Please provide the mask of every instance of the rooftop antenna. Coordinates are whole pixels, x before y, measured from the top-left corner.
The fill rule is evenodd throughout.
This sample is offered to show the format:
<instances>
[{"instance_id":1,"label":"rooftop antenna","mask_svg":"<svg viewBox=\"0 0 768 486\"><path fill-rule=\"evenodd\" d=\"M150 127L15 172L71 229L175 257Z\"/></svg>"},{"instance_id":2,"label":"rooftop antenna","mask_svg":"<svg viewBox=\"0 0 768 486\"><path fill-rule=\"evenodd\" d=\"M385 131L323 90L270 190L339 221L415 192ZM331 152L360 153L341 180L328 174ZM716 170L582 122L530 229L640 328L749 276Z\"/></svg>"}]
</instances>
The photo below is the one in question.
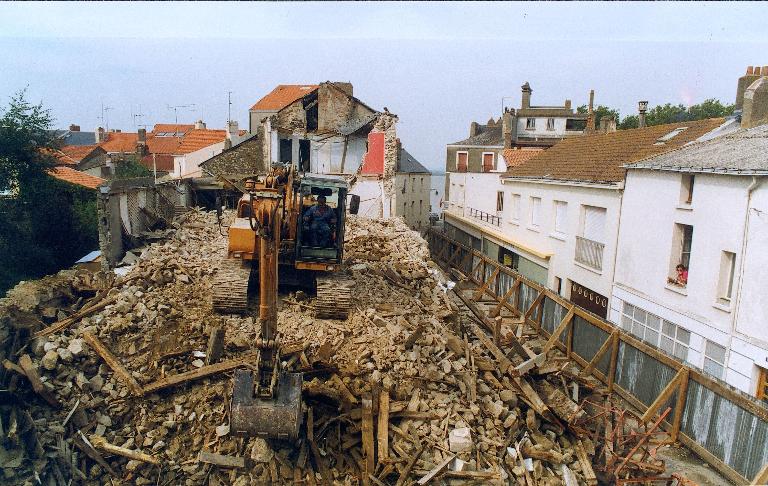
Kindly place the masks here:
<instances>
[{"instance_id":1,"label":"rooftop antenna","mask_svg":"<svg viewBox=\"0 0 768 486\"><path fill-rule=\"evenodd\" d=\"M142 119L144 115L141 112L141 106L139 103L138 108L138 112L134 113L132 111L133 124L135 128L141 127L146 128L146 124L141 123Z\"/></svg>"},{"instance_id":2,"label":"rooftop antenna","mask_svg":"<svg viewBox=\"0 0 768 486\"><path fill-rule=\"evenodd\" d=\"M231 122L231 104L232 106L231 97L232 91L228 91L228 111L227 126L229 126L229 122Z\"/></svg>"},{"instance_id":3,"label":"rooftop antenna","mask_svg":"<svg viewBox=\"0 0 768 486\"><path fill-rule=\"evenodd\" d=\"M104 106L103 102L102 101L101 106L101 116L97 118L99 118L105 126L105 129L108 133L109 131L108 111L109 111L115 108L107 106Z\"/></svg>"},{"instance_id":4,"label":"rooftop antenna","mask_svg":"<svg viewBox=\"0 0 768 486\"><path fill-rule=\"evenodd\" d=\"M172 110L174 111L175 119L175 124L178 125L178 110L181 109L188 109L192 112L196 111L195 110L195 106L196 106L193 102L192 104L180 105L170 106L172 105L167 105L168 110Z\"/></svg>"}]
</instances>

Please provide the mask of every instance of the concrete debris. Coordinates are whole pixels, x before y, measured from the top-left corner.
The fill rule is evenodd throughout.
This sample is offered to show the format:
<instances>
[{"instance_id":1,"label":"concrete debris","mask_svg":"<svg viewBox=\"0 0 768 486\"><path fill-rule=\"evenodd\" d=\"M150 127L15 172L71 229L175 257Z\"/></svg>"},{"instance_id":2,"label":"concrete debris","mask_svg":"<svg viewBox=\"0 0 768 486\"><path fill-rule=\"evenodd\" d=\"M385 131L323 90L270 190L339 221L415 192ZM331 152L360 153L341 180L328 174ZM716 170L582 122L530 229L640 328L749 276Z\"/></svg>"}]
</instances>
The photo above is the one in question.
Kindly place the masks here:
<instances>
[{"instance_id":1,"label":"concrete debris","mask_svg":"<svg viewBox=\"0 0 768 486\"><path fill-rule=\"evenodd\" d=\"M20 283L0 304L0 340L4 359L27 353L41 377L40 391L54 395L62 407L53 408L22 380L14 380L12 391L24 394L28 409L0 407L2 425L24 420L26 434L36 431L18 450L18 465L2 466L5 480L12 484L52 483L60 476L84 484L104 484L115 472L125 484L360 484L407 484L420 478L444 478L448 481L473 480L495 485L528 477L538 485L585 481L573 434L535 411L528 398L535 384L561 418L578 416L558 373L514 380L499 368L497 357L470 330L472 315L449 289L454 285L431 260L426 242L400 219L370 220L350 215L345 232L345 270L354 281L353 308L345 321L318 319L313 316L314 295L300 291L281 296L278 320L285 368L305 372L305 403L312 411L311 430L297 444L271 443L257 437L239 438L230 433L228 411L231 388L230 370L252 364L260 325L254 316L216 315L211 306L212 283L226 251L226 238L220 234L215 213L195 209L164 238L133 254L124 276L65 271L40 281ZM30 331L38 335L24 352L18 353ZM78 456L78 461L63 457L65 449Z\"/></svg>"}]
</instances>

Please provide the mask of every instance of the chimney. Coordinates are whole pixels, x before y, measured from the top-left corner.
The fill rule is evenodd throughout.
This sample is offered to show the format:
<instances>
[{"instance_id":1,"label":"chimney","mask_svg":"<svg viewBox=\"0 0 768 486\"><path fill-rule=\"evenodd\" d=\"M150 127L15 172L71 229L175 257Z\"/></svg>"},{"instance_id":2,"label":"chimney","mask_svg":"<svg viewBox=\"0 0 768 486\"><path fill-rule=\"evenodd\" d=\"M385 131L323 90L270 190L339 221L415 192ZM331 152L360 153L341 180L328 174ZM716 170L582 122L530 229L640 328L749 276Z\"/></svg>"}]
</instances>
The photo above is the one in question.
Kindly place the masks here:
<instances>
[{"instance_id":1,"label":"chimney","mask_svg":"<svg viewBox=\"0 0 768 486\"><path fill-rule=\"evenodd\" d=\"M502 119L502 129L504 144L504 149L511 149L516 138L517 118L514 109L505 109Z\"/></svg>"},{"instance_id":2,"label":"chimney","mask_svg":"<svg viewBox=\"0 0 768 486\"><path fill-rule=\"evenodd\" d=\"M139 128L137 134L137 138L136 151L138 156L142 157L148 154L148 148L146 142L146 128Z\"/></svg>"},{"instance_id":3,"label":"chimney","mask_svg":"<svg viewBox=\"0 0 768 486\"><path fill-rule=\"evenodd\" d=\"M596 122L594 111L594 90L592 89L589 94L588 117L586 127L586 131L591 132L595 132Z\"/></svg>"},{"instance_id":4,"label":"chimney","mask_svg":"<svg viewBox=\"0 0 768 486\"><path fill-rule=\"evenodd\" d=\"M646 127L646 113L648 105L648 101L639 101L638 104L639 113L638 124L638 128L642 128Z\"/></svg>"},{"instance_id":5,"label":"chimney","mask_svg":"<svg viewBox=\"0 0 768 486\"><path fill-rule=\"evenodd\" d=\"M739 78L737 84L737 90L735 104L735 110L743 110L744 93L749 86L760 77L760 72L765 71L764 75L768 75L768 70L762 69L759 67L748 66L746 70L746 74Z\"/></svg>"},{"instance_id":6,"label":"chimney","mask_svg":"<svg viewBox=\"0 0 768 486\"><path fill-rule=\"evenodd\" d=\"M237 121L233 120L228 122L228 126L225 141L225 149L230 149L233 145L233 141L239 139L239 125Z\"/></svg>"},{"instance_id":7,"label":"chimney","mask_svg":"<svg viewBox=\"0 0 768 486\"><path fill-rule=\"evenodd\" d=\"M469 137L473 137L480 133L479 125L477 122L473 121L472 123L471 121L470 128Z\"/></svg>"},{"instance_id":8,"label":"chimney","mask_svg":"<svg viewBox=\"0 0 768 486\"><path fill-rule=\"evenodd\" d=\"M564 108L568 110L571 110L572 105L572 101L570 99L566 99L564 104Z\"/></svg>"},{"instance_id":9,"label":"chimney","mask_svg":"<svg viewBox=\"0 0 768 486\"><path fill-rule=\"evenodd\" d=\"M768 123L768 75L760 77L747 87L744 93L743 100L743 107L741 121L741 127L746 128L751 128L759 125Z\"/></svg>"},{"instance_id":10,"label":"chimney","mask_svg":"<svg viewBox=\"0 0 768 486\"><path fill-rule=\"evenodd\" d=\"M195 122L195 129L199 130L204 129L206 128L206 124L201 120L199 120Z\"/></svg>"},{"instance_id":11,"label":"chimney","mask_svg":"<svg viewBox=\"0 0 768 486\"><path fill-rule=\"evenodd\" d=\"M80 130L80 126L78 125L71 124L69 127L69 131L72 132L79 132Z\"/></svg>"},{"instance_id":12,"label":"chimney","mask_svg":"<svg viewBox=\"0 0 768 486\"><path fill-rule=\"evenodd\" d=\"M531 100L532 90L527 80L521 87L522 91L522 97L521 108L526 109L530 108L530 104Z\"/></svg>"},{"instance_id":13,"label":"chimney","mask_svg":"<svg viewBox=\"0 0 768 486\"><path fill-rule=\"evenodd\" d=\"M95 143L97 144L105 142L107 138L107 135L103 127L98 127L95 131Z\"/></svg>"},{"instance_id":14,"label":"chimney","mask_svg":"<svg viewBox=\"0 0 768 486\"><path fill-rule=\"evenodd\" d=\"M353 87L351 83L349 82L333 82L334 85L338 88L345 92L348 96L353 96Z\"/></svg>"},{"instance_id":15,"label":"chimney","mask_svg":"<svg viewBox=\"0 0 768 486\"><path fill-rule=\"evenodd\" d=\"M600 133L611 133L616 132L617 128L616 119L611 116L606 116L600 119Z\"/></svg>"}]
</instances>

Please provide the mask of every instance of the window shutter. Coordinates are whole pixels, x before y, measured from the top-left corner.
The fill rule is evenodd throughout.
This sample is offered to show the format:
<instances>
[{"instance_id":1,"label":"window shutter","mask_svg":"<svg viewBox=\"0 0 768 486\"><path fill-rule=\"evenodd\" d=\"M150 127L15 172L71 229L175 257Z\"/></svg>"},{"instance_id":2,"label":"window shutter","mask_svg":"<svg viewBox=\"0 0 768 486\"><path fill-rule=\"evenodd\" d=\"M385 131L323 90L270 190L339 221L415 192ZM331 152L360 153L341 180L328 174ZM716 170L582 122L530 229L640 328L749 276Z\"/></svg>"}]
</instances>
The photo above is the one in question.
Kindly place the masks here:
<instances>
[{"instance_id":1,"label":"window shutter","mask_svg":"<svg viewBox=\"0 0 768 486\"><path fill-rule=\"evenodd\" d=\"M567 203L562 201L555 201L555 231L563 233L565 226Z\"/></svg>"},{"instance_id":2,"label":"window shutter","mask_svg":"<svg viewBox=\"0 0 768 486\"><path fill-rule=\"evenodd\" d=\"M460 172L467 172L467 164L468 154L465 152L461 152L457 154L457 171Z\"/></svg>"},{"instance_id":3,"label":"window shutter","mask_svg":"<svg viewBox=\"0 0 768 486\"><path fill-rule=\"evenodd\" d=\"M483 171L485 172L489 172L493 170L494 168L494 154L490 153L484 153L483 156Z\"/></svg>"},{"instance_id":4,"label":"window shutter","mask_svg":"<svg viewBox=\"0 0 768 486\"><path fill-rule=\"evenodd\" d=\"M585 212L583 236L584 238L604 244L605 232L606 209L589 206L585 206Z\"/></svg>"}]
</instances>

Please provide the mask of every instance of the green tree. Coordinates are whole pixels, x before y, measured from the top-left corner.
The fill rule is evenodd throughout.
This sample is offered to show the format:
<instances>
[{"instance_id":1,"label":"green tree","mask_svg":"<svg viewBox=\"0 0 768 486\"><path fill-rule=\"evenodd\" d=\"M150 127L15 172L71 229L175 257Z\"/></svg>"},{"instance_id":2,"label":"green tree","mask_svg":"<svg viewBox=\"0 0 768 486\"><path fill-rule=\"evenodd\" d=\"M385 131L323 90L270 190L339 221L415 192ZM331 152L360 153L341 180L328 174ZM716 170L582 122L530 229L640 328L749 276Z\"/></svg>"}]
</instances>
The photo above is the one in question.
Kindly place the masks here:
<instances>
[{"instance_id":1,"label":"green tree","mask_svg":"<svg viewBox=\"0 0 768 486\"><path fill-rule=\"evenodd\" d=\"M600 120L604 117L613 117L618 123L620 115L619 111L615 109L603 105L599 105L594 108L595 122L595 126L598 127L600 126ZM588 114L588 105L582 105L577 108L577 113L584 114Z\"/></svg>"},{"instance_id":2,"label":"green tree","mask_svg":"<svg viewBox=\"0 0 768 486\"><path fill-rule=\"evenodd\" d=\"M148 177L153 175L153 172L137 161L136 156L129 156L121 160L117 161L114 176L115 179L123 179L143 177Z\"/></svg>"},{"instance_id":3,"label":"green tree","mask_svg":"<svg viewBox=\"0 0 768 486\"><path fill-rule=\"evenodd\" d=\"M649 126L690 121L729 116L733 114L734 109L734 105L723 105L718 99L708 99L701 103L693 105L687 108L683 104L674 105L667 103L663 105L658 105L649 110L646 114L646 125ZM639 120L638 115L630 115L621 120L618 129L638 128L639 124Z\"/></svg>"},{"instance_id":4,"label":"green tree","mask_svg":"<svg viewBox=\"0 0 768 486\"><path fill-rule=\"evenodd\" d=\"M98 244L96 217L96 192L52 178L48 172L55 164L54 158L47 154L47 149L56 149L56 142L50 130L52 123L51 114L40 105L33 105L26 101L25 92L21 91L12 97L0 117L0 187L14 189L12 193L0 199L0 296L20 280L40 277L71 265L86 252L95 249Z\"/></svg>"}]
</instances>

